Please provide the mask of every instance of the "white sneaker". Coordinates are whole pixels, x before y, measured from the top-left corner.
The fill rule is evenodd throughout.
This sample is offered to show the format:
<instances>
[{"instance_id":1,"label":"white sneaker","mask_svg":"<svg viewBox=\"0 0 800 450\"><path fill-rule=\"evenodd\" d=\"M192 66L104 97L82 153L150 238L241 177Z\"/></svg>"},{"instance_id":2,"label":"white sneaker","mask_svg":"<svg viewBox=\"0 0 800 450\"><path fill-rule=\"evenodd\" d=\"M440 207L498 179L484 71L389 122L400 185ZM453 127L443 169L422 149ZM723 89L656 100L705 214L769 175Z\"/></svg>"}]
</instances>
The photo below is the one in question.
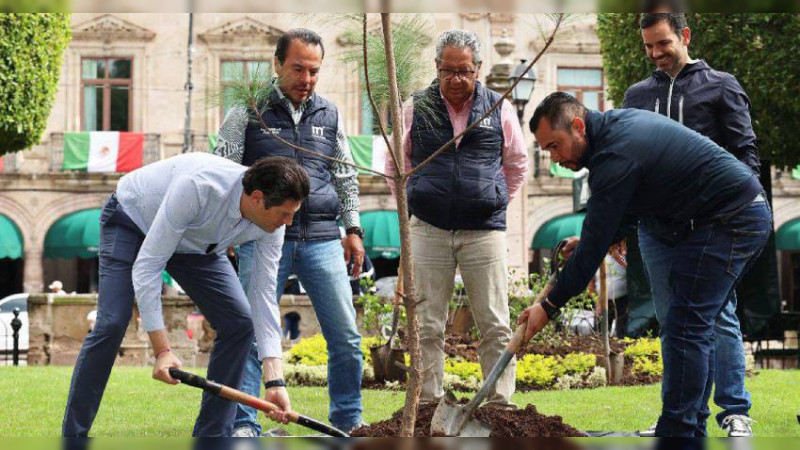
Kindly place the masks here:
<instances>
[{"instance_id":1,"label":"white sneaker","mask_svg":"<svg viewBox=\"0 0 800 450\"><path fill-rule=\"evenodd\" d=\"M242 437L255 438L259 436L252 427L246 426L242 426L233 430L231 437Z\"/></svg>"},{"instance_id":2,"label":"white sneaker","mask_svg":"<svg viewBox=\"0 0 800 450\"><path fill-rule=\"evenodd\" d=\"M656 435L656 429L658 421L657 419L648 429L639 431L638 430L637 435L640 437L655 437Z\"/></svg>"},{"instance_id":3,"label":"white sneaker","mask_svg":"<svg viewBox=\"0 0 800 450\"><path fill-rule=\"evenodd\" d=\"M721 428L727 432L729 437L753 437L754 435L750 425L754 422L750 417L743 415L729 415L722 420Z\"/></svg>"}]
</instances>

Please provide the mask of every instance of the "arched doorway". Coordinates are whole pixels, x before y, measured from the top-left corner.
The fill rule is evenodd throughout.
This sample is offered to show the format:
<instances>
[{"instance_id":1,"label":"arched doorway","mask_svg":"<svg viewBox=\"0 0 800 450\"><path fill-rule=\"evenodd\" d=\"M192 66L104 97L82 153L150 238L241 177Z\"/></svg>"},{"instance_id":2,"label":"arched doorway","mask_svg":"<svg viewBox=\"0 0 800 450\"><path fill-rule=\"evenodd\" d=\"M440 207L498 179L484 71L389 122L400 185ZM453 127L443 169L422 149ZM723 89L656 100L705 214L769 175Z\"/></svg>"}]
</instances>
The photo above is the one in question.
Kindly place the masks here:
<instances>
[{"instance_id":1,"label":"arched doorway","mask_svg":"<svg viewBox=\"0 0 800 450\"><path fill-rule=\"evenodd\" d=\"M23 268L24 258L23 238L20 229L11 219L4 215L0 214L0 299L9 295L23 292Z\"/></svg>"},{"instance_id":2,"label":"arched doorway","mask_svg":"<svg viewBox=\"0 0 800 450\"><path fill-rule=\"evenodd\" d=\"M49 285L54 279L62 281L64 290L68 292L89 293L96 293L98 289L98 260L97 255L100 238L100 209L86 209L69 214L56 221L50 228L45 236L43 263L45 285Z\"/></svg>"}]
</instances>

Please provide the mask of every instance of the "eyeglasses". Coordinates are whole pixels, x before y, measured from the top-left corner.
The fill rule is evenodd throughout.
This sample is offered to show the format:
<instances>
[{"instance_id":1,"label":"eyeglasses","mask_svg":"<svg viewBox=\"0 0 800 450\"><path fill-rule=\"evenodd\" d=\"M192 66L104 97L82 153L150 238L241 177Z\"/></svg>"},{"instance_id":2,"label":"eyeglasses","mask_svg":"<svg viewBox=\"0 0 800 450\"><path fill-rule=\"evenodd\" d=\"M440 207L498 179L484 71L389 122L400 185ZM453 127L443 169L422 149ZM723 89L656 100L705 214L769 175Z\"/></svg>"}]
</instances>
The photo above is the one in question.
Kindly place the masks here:
<instances>
[{"instance_id":1,"label":"eyeglasses","mask_svg":"<svg viewBox=\"0 0 800 450\"><path fill-rule=\"evenodd\" d=\"M466 80L471 78L476 72L475 70L463 70L457 71L445 69L439 69L438 71L439 77L445 80L451 80L456 77Z\"/></svg>"}]
</instances>

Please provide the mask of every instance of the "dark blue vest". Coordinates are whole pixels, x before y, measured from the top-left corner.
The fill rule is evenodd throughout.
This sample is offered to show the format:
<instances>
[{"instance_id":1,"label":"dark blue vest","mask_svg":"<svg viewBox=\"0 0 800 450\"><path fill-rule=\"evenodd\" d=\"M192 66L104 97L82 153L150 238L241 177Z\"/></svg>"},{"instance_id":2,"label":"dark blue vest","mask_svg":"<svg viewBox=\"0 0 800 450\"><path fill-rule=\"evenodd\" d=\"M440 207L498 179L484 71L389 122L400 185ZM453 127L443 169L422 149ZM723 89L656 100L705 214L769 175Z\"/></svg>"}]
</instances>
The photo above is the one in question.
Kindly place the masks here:
<instances>
[{"instance_id":1,"label":"dark blue vest","mask_svg":"<svg viewBox=\"0 0 800 450\"><path fill-rule=\"evenodd\" d=\"M310 178L310 194L294 217L292 226L286 229L285 240L319 240L338 239L340 235L337 220L340 213L340 202L332 183L330 171L331 161L289 147L274 138L257 123L249 123L246 131L245 146L242 164L249 166L261 158L269 156L284 156L296 159L307 172ZM290 112L274 92L263 114L264 121L281 138L296 145L331 157L335 150L338 121L338 113L335 105L314 94L303 114L299 124L295 125Z\"/></svg>"},{"instance_id":2,"label":"dark blue vest","mask_svg":"<svg viewBox=\"0 0 800 450\"><path fill-rule=\"evenodd\" d=\"M464 134L458 146L452 145L433 160L409 180L407 190L411 214L438 228L452 230L506 229L506 210L508 202L508 191L502 168L502 156L503 136L501 122L501 107L497 107L476 128ZM441 97L438 81L434 81L428 88L414 94L414 114L411 132L412 166L416 167L455 135L444 101ZM478 119L500 99L500 95L476 83L474 97L468 125Z\"/></svg>"}]
</instances>

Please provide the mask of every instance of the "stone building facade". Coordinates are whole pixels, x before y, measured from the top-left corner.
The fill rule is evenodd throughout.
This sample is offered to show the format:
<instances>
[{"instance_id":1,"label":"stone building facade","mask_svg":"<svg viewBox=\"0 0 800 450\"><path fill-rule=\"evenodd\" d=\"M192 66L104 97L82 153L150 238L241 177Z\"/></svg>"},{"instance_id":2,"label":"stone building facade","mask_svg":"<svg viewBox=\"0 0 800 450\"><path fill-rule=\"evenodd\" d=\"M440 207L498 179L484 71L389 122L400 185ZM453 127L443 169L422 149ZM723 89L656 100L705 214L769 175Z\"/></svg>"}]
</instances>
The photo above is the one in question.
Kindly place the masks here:
<instances>
[{"instance_id":1,"label":"stone building facade","mask_svg":"<svg viewBox=\"0 0 800 450\"><path fill-rule=\"evenodd\" d=\"M41 144L28 151L6 156L0 180L0 213L19 228L24 250L21 259L0 264L0 271L14 272L8 292L40 292L56 277L64 278L67 290L78 290L79 275L75 275L74 262L48 261L45 257L45 236L55 222L71 213L100 207L104 199L114 190L120 174L66 172L61 169L63 133L90 130L107 130L111 124L146 134L145 164L182 152L186 101L188 14L73 14L73 37L64 59L57 96ZM369 133L372 125L367 114L358 68L339 59L349 47L346 22L330 15L262 14L195 14L193 26L192 75L194 86L191 114L192 151L207 151L209 135L216 134L223 117L223 108L209 101L223 87L228 71L261 65L269 69L278 37L288 29L300 26L316 29L324 39L327 53L316 91L336 103L342 113L347 133L353 135ZM529 120L534 105L549 93L559 89L572 91L587 104L602 110L614 107L604 97L605 82L593 15L569 23L535 67L537 81L523 120ZM511 266L522 273L528 270L531 243L537 231L550 220L572 213L572 179L550 176L548 155L536 149L527 125L523 127L531 152L531 174L525 194L510 205L508 243ZM476 31L483 42L483 80L501 57L493 48L505 32L513 47L510 57L515 61L532 58L543 44L542 33L549 26L543 15L470 13L426 14L432 44L440 32L454 27ZM800 183L788 177L774 178L776 228L800 215ZM360 178L362 211L395 209L394 201L382 179L364 176ZM122 60L120 79L106 80L87 73L104 64L111 66ZM420 69L434 79L434 46L420 49ZM99 107L102 90L106 103Z\"/></svg>"}]
</instances>

